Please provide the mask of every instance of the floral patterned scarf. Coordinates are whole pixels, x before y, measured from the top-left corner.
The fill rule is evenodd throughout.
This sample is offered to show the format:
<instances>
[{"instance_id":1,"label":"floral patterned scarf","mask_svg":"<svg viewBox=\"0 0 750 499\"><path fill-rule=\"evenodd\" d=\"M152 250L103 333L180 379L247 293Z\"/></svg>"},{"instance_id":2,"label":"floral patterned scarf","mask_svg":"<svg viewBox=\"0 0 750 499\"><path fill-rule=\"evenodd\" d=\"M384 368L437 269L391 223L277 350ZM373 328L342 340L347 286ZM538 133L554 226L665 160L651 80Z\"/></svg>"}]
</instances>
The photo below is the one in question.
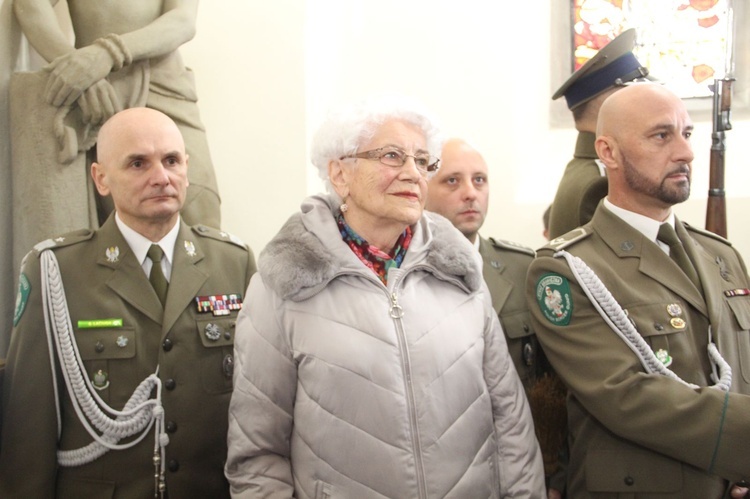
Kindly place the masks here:
<instances>
[{"instance_id":1,"label":"floral patterned scarf","mask_svg":"<svg viewBox=\"0 0 750 499\"><path fill-rule=\"evenodd\" d=\"M346 222L342 214L339 214L336 218L337 224L342 238L362 262L375 273L384 284L387 284L387 274L389 269L393 267L400 267L412 239L412 231L408 225L395 244L392 255L390 255L371 245L360 236L354 232Z\"/></svg>"}]
</instances>

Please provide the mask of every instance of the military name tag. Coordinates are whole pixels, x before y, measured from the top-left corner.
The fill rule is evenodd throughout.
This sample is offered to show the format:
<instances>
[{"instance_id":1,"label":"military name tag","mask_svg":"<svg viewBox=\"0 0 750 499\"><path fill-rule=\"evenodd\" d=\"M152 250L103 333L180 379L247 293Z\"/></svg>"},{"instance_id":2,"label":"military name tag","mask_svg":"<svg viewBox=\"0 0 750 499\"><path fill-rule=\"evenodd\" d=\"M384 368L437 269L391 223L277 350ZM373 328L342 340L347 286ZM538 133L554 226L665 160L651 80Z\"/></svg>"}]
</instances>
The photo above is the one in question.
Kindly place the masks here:
<instances>
[{"instance_id":1,"label":"military name tag","mask_svg":"<svg viewBox=\"0 0 750 499\"><path fill-rule=\"evenodd\" d=\"M212 295L198 296L195 298L198 313L206 313L210 312L215 316L229 315L233 311L239 311L242 307L242 294L230 294L228 295Z\"/></svg>"},{"instance_id":2,"label":"military name tag","mask_svg":"<svg viewBox=\"0 0 750 499\"><path fill-rule=\"evenodd\" d=\"M79 329L102 328L116 328L123 327L123 318L111 318L109 319L81 320L80 319L77 323Z\"/></svg>"}]
</instances>

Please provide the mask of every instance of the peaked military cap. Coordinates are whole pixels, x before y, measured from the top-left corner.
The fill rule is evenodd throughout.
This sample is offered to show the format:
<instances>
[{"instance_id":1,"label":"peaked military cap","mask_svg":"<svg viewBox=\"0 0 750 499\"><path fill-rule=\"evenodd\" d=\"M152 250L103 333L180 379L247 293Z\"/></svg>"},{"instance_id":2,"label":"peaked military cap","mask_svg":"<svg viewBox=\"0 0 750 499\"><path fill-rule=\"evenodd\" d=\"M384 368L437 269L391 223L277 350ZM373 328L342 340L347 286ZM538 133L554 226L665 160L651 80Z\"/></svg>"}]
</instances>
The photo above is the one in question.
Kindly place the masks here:
<instances>
[{"instance_id":1,"label":"peaked military cap","mask_svg":"<svg viewBox=\"0 0 750 499\"><path fill-rule=\"evenodd\" d=\"M624 31L601 49L579 69L572 74L569 78L555 93L552 97L553 101L564 95L570 110L590 100L613 86L619 85L648 76L648 69L640 64L632 52L635 45L636 32L634 28Z\"/></svg>"}]
</instances>

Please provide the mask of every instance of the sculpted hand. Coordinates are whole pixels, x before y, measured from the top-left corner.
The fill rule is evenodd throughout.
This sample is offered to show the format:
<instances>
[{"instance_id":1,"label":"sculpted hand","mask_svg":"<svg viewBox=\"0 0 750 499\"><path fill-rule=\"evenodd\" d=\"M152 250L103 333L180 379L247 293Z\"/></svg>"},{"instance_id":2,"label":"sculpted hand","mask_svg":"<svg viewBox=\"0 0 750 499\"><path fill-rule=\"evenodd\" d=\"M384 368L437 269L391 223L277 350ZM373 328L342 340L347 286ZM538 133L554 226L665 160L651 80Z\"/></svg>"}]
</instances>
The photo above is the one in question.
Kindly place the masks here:
<instances>
[{"instance_id":1,"label":"sculpted hand","mask_svg":"<svg viewBox=\"0 0 750 499\"><path fill-rule=\"evenodd\" d=\"M735 484L732 488L731 493L731 497L734 498L743 498L747 497L749 491L750 491L747 487L743 487L736 485Z\"/></svg>"},{"instance_id":2,"label":"sculpted hand","mask_svg":"<svg viewBox=\"0 0 750 499\"><path fill-rule=\"evenodd\" d=\"M102 124L110 117L123 109L116 92L106 78L98 81L84 91L78 100L78 104L81 110L83 122L90 125L95 126Z\"/></svg>"},{"instance_id":3,"label":"sculpted hand","mask_svg":"<svg viewBox=\"0 0 750 499\"><path fill-rule=\"evenodd\" d=\"M90 86L106 77L111 71L114 63L114 59L107 49L97 44L93 44L60 56L51 62L45 69L49 71L50 75L45 92L45 100L54 106L72 105L81 95Z\"/></svg>"},{"instance_id":4,"label":"sculpted hand","mask_svg":"<svg viewBox=\"0 0 750 499\"><path fill-rule=\"evenodd\" d=\"M547 493L548 497L548 499L562 499L562 495L560 491L556 490L557 489L550 488Z\"/></svg>"}]
</instances>

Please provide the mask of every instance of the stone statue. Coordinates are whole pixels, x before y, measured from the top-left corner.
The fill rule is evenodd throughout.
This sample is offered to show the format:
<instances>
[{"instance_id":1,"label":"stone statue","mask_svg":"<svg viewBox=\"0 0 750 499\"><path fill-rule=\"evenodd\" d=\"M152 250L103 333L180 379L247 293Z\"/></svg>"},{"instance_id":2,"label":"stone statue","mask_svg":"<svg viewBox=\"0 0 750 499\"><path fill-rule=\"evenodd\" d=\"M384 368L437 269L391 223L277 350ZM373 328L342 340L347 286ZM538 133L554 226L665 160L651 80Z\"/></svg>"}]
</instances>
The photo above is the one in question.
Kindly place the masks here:
<instances>
[{"instance_id":1,"label":"stone statue","mask_svg":"<svg viewBox=\"0 0 750 499\"><path fill-rule=\"evenodd\" d=\"M54 234L81 228L97 228L113 208L110 199L97 197L89 175L89 166L94 158L97 132L106 119L121 109L144 106L164 112L176 122L185 139L189 162L189 188L182 215L188 225L200 223L220 227L220 198L204 128L200 120L192 71L184 66L177 48L194 37L198 0L153 0L103 1L67 0L75 42L71 43L53 8L58 0L13 0L14 12L29 42L49 64L40 71L16 73L11 78L10 92L14 217L14 264L17 269L22 256L37 242Z\"/></svg>"}]
</instances>

